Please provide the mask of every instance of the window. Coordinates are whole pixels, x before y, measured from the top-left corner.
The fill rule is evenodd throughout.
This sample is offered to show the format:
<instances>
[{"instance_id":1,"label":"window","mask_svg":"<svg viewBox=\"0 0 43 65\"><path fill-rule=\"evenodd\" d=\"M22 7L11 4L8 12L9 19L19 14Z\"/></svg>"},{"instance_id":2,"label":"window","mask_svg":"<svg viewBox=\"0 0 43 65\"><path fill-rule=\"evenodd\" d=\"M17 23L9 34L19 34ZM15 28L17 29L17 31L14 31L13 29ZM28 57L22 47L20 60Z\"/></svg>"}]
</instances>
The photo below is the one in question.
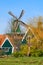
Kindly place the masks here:
<instances>
[{"instance_id":1,"label":"window","mask_svg":"<svg viewBox=\"0 0 43 65\"><path fill-rule=\"evenodd\" d=\"M10 48L6 47L3 48L4 52L8 52Z\"/></svg>"}]
</instances>

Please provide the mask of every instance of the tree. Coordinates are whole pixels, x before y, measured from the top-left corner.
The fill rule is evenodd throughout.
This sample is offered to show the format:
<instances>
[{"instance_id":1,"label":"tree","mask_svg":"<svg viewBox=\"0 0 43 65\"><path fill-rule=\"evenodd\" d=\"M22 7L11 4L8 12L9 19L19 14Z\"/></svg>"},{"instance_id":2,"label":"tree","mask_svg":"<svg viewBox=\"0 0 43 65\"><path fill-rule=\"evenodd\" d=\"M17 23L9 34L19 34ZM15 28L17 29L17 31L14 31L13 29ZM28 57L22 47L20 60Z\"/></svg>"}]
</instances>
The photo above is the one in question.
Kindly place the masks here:
<instances>
[{"instance_id":1,"label":"tree","mask_svg":"<svg viewBox=\"0 0 43 65\"><path fill-rule=\"evenodd\" d=\"M42 25L43 21L42 23L43 19L40 15L38 18L38 29L42 30Z\"/></svg>"}]
</instances>

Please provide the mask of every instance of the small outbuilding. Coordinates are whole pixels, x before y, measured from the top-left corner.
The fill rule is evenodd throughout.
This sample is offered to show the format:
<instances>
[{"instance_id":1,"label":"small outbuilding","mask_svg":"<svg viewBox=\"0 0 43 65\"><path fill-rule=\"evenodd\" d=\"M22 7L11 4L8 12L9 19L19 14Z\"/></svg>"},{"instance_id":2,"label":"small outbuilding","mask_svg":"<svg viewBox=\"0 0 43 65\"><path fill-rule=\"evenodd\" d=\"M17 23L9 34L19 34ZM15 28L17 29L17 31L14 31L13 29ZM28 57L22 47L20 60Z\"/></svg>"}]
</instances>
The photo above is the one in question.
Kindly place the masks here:
<instances>
[{"instance_id":1,"label":"small outbuilding","mask_svg":"<svg viewBox=\"0 0 43 65\"><path fill-rule=\"evenodd\" d=\"M0 35L0 50L3 50L4 53L8 55L14 52L14 47L12 43L10 38L6 35Z\"/></svg>"}]
</instances>

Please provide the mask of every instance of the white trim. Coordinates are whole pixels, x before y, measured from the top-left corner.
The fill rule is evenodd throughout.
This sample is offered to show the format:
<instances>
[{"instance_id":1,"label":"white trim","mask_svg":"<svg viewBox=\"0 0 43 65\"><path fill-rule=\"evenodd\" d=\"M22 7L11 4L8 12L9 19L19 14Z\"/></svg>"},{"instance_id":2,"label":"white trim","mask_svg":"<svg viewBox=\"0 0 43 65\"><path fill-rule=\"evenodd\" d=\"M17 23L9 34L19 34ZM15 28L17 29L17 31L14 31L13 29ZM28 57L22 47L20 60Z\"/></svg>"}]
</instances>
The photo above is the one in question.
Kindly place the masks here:
<instances>
[{"instance_id":1,"label":"white trim","mask_svg":"<svg viewBox=\"0 0 43 65\"><path fill-rule=\"evenodd\" d=\"M10 43L12 47L12 53L14 51L13 48L14 48L8 37L7 36L1 46L1 48L7 39Z\"/></svg>"},{"instance_id":2,"label":"white trim","mask_svg":"<svg viewBox=\"0 0 43 65\"><path fill-rule=\"evenodd\" d=\"M28 29L22 39L22 42L24 40L28 32Z\"/></svg>"},{"instance_id":3,"label":"white trim","mask_svg":"<svg viewBox=\"0 0 43 65\"><path fill-rule=\"evenodd\" d=\"M31 27L29 28L37 41L38 41L37 37L34 33Z\"/></svg>"},{"instance_id":4,"label":"white trim","mask_svg":"<svg viewBox=\"0 0 43 65\"><path fill-rule=\"evenodd\" d=\"M12 49L12 54L14 51L14 46Z\"/></svg>"}]
</instances>

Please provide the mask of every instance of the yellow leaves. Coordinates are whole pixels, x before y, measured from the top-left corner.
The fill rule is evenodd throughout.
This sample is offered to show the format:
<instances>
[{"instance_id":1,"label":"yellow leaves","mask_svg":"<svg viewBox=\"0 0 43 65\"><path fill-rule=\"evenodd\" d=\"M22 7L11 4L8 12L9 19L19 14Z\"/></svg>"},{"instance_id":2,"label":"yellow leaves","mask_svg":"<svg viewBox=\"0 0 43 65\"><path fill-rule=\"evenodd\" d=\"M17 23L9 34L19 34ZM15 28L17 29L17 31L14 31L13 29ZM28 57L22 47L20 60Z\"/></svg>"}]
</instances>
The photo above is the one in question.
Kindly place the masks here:
<instances>
[{"instance_id":1,"label":"yellow leaves","mask_svg":"<svg viewBox=\"0 0 43 65\"><path fill-rule=\"evenodd\" d=\"M21 47L21 52L26 55L28 51L28 45L21 45L20 49Z\"/></svg>"}]
</instances>

